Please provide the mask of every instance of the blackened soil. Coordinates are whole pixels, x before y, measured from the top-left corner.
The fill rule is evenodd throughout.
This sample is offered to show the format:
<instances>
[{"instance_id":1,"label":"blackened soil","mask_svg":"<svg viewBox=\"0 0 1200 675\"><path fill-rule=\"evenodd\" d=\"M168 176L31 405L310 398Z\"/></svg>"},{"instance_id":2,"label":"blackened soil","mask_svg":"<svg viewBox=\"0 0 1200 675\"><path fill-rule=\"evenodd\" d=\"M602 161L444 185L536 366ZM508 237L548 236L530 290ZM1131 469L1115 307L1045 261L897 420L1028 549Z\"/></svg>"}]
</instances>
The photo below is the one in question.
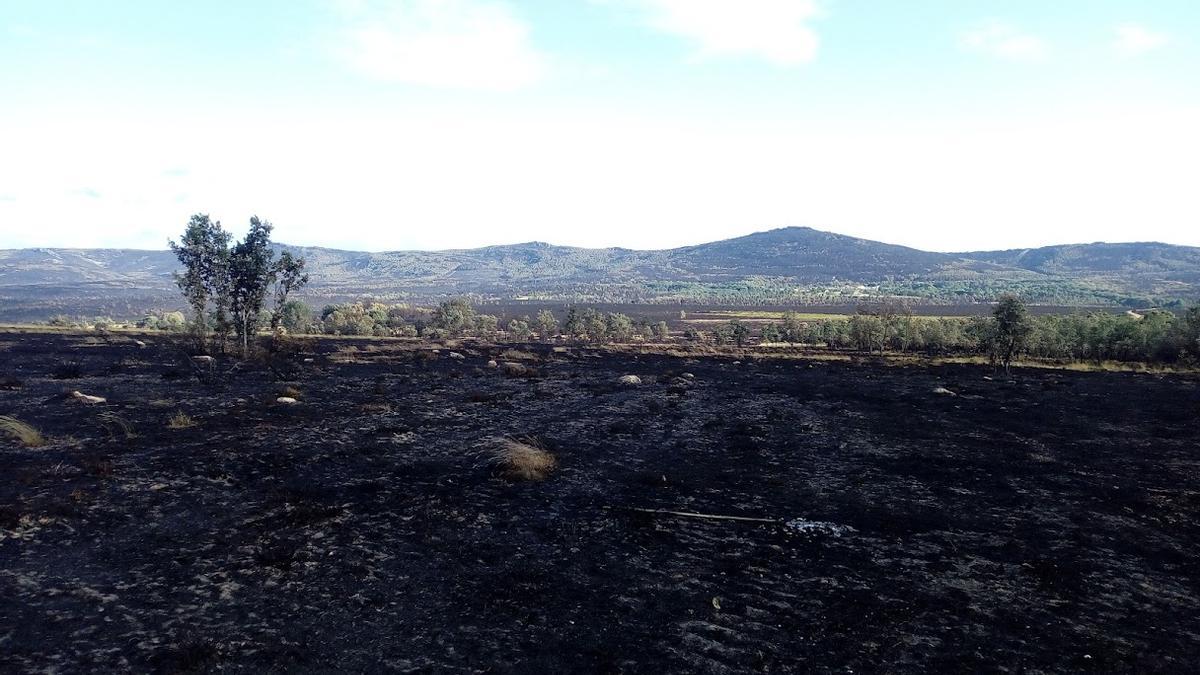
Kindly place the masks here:
<instances>
[{"instance_id":1,"label":"blackened soil","mask_svg":"<svg viewBox=\"0 0 1200 675\"><path fill-rule=\"evenodd\" d=\"M509 377L485 365L500 348L466 345L434 354L405 344L320 340L264 363L194 368L168 340L0 334L0 410L41 428L50 443L37 449L0 439L0 670L538 672L1187 671L1200 662L1200 391L1195 378L1021 370L1012 380L981 367L911 367L790 360L693 359L530 347L536 377ZM485 458L498 437L536 437L558 456L562 468L544 483L505 483ZM849 530L689 518L631 510L652 509L831 523ZM65 388L108 398L93 407L62 397ZM180 410L196 420L195 428L168 429L168 419ZM640 387L614 384L624 373L642 377ZM274 402L287 386L298 405Z\"/></svg>"}]
</instances>

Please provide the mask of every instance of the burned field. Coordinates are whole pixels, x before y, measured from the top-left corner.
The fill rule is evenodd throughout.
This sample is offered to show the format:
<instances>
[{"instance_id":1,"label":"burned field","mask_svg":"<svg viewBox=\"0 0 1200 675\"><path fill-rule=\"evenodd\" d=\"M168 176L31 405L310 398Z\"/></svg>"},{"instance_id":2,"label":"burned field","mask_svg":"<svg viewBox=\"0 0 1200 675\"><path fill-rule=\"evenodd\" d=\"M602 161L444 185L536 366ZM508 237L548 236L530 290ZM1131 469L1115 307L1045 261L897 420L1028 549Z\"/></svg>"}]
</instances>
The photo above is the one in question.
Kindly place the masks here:
<instances>
[{"instance_id":1,"label":"burned field","mask_svg":"<svg viewBox=\"0 0 1200 675\"><path fill-rule=\"evenodd\" d=\"M803 360L627 354L533 346L503 355L504 347L466 344L438 350L392 342L314 340L270 360L195 364L161 336L144 338L0 334L0 413L33 425L42 440L0 436L0 670L270 671L665 672L1188 670L1200 659L1200 387L1193 377L1021 370L1012 381L978 366L907 367ZM664 511L763 519L746 521L676 515Z\"/></svg>"}]
</instances>

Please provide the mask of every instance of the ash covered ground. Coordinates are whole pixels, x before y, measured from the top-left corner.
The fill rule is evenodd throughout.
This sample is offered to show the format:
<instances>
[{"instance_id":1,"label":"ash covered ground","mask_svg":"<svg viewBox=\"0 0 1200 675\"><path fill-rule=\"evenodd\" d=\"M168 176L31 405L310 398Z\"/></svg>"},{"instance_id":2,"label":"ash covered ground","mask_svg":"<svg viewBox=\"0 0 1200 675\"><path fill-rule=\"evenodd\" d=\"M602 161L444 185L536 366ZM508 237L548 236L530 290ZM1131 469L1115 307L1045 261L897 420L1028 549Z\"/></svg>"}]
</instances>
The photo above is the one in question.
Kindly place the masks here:
<instances>
[{"instance_id":1,"label":"ash covered ground","mask_svg":"<svg viewBox=\"0 0 1200 675\"><path fill-rule=\"evenodd\" d=\"M730 355L669 356L534 345L504 357L504 347L464 344L431 352L427 345L330 339L299 340L289 352L249 364L221 358L210 368L195 366L171 338L7 333L0 336L0 412L36 426L48 439L40 448L0 438L0 670L132 671L660 672L1185 671L1200 661L1200 388L1194 376L1020 370L1011 379L980 366L908 366ZM505 481L488 455L501 438L532 438L558 457L559 469L542 482ZM718 520L646 512L658 510L768 519L773 522ZM197 425L173 430L167 421L181 411ZM108 400L88 405L63 394L75 390ZM616 382L631 373L641 385Z\"/></svg>"}]
</instances>

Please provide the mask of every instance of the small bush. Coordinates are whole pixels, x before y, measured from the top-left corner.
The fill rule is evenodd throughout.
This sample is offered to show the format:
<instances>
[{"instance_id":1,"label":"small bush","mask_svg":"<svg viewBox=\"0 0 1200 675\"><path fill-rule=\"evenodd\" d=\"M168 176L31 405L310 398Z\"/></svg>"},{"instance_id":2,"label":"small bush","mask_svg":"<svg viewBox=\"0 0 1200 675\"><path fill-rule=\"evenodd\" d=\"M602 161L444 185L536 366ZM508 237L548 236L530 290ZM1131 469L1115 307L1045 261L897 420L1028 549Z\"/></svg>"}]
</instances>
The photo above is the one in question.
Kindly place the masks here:
<instances>
[{"instance_id":1,"label":"small bush","mask_svg":"<svg viewBox=\"0 0 1200 675\"><path fill-rule=\"evenodd\" d=\"M0 416L0 430L7 434L27 447L40 447L46 444L45 438L39 431L31 426L12 417L6 416Z\"/></svg>"},{"instance_id":2,"label":"small bush","mask_svg":"<svg viewBox=\"0 0 1200 675\"><path fill-rule=\"evenodd\" d=\"M520 441L512 439L501 439L497 448L491 451L491 458L503 478L512 481L527 481L538 482L544 480L558 468L557 458L543 447L538 441L531 439Z\"/></svg>"},{"instance_id":3,"label":"small bush","mask_svg":"<svg viewBox=\"0 0 1200 675\"><path fill-rule=\"evenodd\" d=\"M197 426L198 424L192 417L180 411L179 411L168 420L168 428L177 430L191 428Z\"/></svg>"}]
</instances>

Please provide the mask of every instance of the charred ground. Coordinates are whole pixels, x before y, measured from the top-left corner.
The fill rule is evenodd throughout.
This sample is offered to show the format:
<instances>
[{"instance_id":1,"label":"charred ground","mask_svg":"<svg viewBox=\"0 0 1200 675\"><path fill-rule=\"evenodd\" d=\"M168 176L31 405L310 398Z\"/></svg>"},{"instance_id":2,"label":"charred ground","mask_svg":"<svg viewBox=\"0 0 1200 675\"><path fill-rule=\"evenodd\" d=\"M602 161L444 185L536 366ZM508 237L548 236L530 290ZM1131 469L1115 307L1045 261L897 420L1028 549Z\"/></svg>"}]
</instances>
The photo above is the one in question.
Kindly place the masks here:
<instances>
[{"instance_id":1,"label":"charred ground","mask_svg":"<svg viewBox=\"0 0 1200 675\"><path fill-rule=\"evenodd\" d=\"M38 427L49 442L34 449L0 438L0 670L57 669L362 671L627 672L1090 670L1180 671L1200 659L1200 430L1200 389L1194 377L1022 370L1013 381L977 366L910 367L741 356L673 356L532 347L502 357L503 347L466 344L434 351L405 343L320 339L259 363L195 369L174 343L163 339L13 333L0 335L0 411ZM532 438L557 457L558 468L545 482L507 482L487 459L500 438ZM632 510L655 509L831 523L851 530L687 518ZM64 389L107 398L92 406L65 397ZM179 411L197 426L167 428ZM641 386L617 385L626 373L640 376Z\"/></svg>"}]
</instances>

